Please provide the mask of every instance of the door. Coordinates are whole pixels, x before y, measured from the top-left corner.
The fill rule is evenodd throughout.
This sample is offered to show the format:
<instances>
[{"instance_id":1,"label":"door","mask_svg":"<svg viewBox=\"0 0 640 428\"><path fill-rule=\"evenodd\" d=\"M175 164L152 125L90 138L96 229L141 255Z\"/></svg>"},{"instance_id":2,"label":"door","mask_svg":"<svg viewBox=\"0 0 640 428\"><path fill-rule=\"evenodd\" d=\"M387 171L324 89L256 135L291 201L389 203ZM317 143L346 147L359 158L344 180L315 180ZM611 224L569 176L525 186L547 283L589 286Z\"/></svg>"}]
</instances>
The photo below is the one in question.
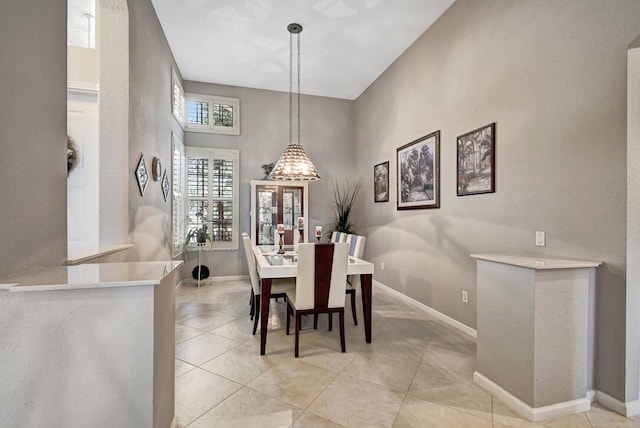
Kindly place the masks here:
<instances>
[{"instance_id":1,"label":"door","mask_svg":"<svg viewBox=\"0 0 640 428\"><path fill-rule=\"evenodd\" d=\"M93 247L97 248L99 240L99 173L100 167L99 156L99 122L98 93L90 91L75 91L69 88L67 100L67 133L74 141L78 158L76 167L69 174L67 184L68 197L67 202L67 216L68 248Z\"/></svg>"}]
</instances>

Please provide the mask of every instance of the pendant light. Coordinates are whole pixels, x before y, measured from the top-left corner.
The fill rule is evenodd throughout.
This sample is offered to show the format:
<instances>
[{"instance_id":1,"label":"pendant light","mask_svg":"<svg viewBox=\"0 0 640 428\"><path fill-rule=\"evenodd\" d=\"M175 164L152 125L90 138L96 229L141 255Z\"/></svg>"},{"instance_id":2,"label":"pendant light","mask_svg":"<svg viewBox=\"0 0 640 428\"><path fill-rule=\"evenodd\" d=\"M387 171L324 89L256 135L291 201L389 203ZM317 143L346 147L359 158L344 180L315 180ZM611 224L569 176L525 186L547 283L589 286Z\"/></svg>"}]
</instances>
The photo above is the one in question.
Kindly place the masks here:
<instances>
[{"instance_id":1,"label":"pendant light","mask_svg":"<svg viewBox=\"0 0 640 428\"><path fill-rule=\"evenodd\" d=\"M276 163L268 177L269 180L313 181L321 179L315 167L305 152L300 142L300 118L301 114L300 89L300 33L303 28L300 24L292 23L286 27L290 34L290 66L289 115L289 143L285 151ZM293 140L293 100L294 96L293 79L293 35L296 34L297 48L297 89L296 93L297 115L296 114L297 122L296 126L297 132L297 138L295 144Z\"/></svg>"}]
</instances>

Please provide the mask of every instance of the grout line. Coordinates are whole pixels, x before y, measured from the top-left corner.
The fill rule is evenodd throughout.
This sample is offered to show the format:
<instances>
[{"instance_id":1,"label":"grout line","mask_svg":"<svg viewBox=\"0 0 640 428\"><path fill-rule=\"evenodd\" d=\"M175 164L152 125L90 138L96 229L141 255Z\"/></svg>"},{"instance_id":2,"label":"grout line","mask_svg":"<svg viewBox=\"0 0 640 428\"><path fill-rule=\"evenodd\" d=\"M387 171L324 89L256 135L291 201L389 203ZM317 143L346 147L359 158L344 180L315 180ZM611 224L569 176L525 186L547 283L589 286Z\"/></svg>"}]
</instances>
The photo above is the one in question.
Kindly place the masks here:
<instances>
[{"instance_id":1,"label":"grout line","mask_svg":"<svg viewBox=\"0 0 640 428\"><path fill-rule=\"evenodd\" d=\"M492 395L490 395L491 401L491 420L492 428L495 424L494 411L494 396Z\"/></svg>"},{"instance_id":2,"label":"grout line","mask_svg":"<svg viewBox=\"0 0 640 428\"><path fill-rule=\"evenodd\" d=\"M442 326L440 320L434 318L436 325L431 334L426 341L426 345L425 350L420 358L419 363L417 359L409 358L409 359L418 362L416 366L412 379L407 388L404 392L391 388L387 385L381 385L377 383L360 379L345 373L346 369L353 364L358 355L362 354L362 351L351 352L353 356L341 369L336 371L330 370L325 367L300 359L301 363L302 362L335 374L331 380L306 407L302 409L289 403L285 402L279 398L258 390L249 386L250 383L273 368L269 367L263 372L246 383L241 383L201 367L212 360L222 356L228 352L233 350L247 343L252 342L253 335L241 340L224 336L213 332L217 329L234 322L242 320L243 314L225 312L225 309L230 311L237 306L232 304L232 306L217 308L212 311L222 313L235 317L235 319L219 326L211 330L205 331L189 326L185 326L193 329L203 331L200 335L193 337L197 337L206 332L238 343L221 354L214 357L204 362L200 365L196 366L185 361L185 363L196 367L234 383L240 385L239 389L203 413L188 424L190 425L194 422L231 397L244 388L248 388L261 394L263 394L294 408L300 409L302 413L292 422L292 426L306 412L339 424L338 422L324 416L318 415L308 410L325 392L329 387L335 383L339 376L344 375L359 382L364 382L384 388L394 392L403 394L402 402L395 415L394 422L396 422L409 394L411 388L421 367L425 360L425 354L428 352L427 347L431 344L436 332ZM392 305L403 304L401 300L392 295L388 295ZM382 355L394 357L399 355L388 354L381 350L377 350L372 353L378 353ZM493 401L491 403L492 421L493 426ZM362 328L359 324L357 333L362 333ZM180 321L187 321L195 317L191 317ZM345 312L345 324L347 323L347 315ZM275 366L284 363L284 361L273 365ZM448 369L438 367L441 369L450 372ZM186 301L182 303L197 303L193 302ZM462 374L457 372L451 372L457 375ZM231 290L232 295L236 293L236 291ZM270 314L275 312L270 309ZM345 330L348 330L347 326L345 325ZM230 300L236 300L234 297ZM181 322L176 323L181 325Z\"/></svg>"}]
</instances>

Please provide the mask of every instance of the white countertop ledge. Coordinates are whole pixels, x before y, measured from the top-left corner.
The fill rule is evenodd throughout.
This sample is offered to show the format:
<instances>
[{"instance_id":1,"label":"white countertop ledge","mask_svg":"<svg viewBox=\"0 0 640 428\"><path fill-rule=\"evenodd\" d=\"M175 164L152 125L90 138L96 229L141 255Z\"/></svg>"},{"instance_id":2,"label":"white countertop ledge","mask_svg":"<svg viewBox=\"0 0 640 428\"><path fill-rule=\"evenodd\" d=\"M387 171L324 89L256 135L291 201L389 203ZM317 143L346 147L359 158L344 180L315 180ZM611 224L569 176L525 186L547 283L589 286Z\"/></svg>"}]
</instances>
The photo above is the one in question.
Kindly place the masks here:
<instances>
[{"instance_id":1,"label":"white countertop ledge","mask_svg":"<svg viewBox=\"0 0 640 428\"><path fill-rule=\"evenodd\" d=\"M0 282L0 290L7 290L11 292L27 292L118 287L141 286L158 286L163 278L182 265L184 261L152 261L145 262L101 263L70 266L43 267L8 278Z\"/></svg>"},{"instance_id":2,"label":"white countertop ledge","mask_svg":"<svg viewBox=\"0 0 640 428\"><path fill-rule=\"evenodd\" d=\"M77 264L110 254L128 249L133 247L133 244L101 244L103 245L91 246L69 246L67 253L68 258L67 263L69 265L73 265Z\"/></svg>"},{"instance_id":3,"label":"white countertop ledge","mask_svg":"<svg viewBox=\"0 0 640 428\"><path fill-rule=\"evenodd\" d=\"M590 268L600 266L603 262L586 260L574 260L570 259L545 257L509 255L493 254L472 254L469 256L476 259L523 267L539 270L558 269Z\"/></svg>"}]
</instances>

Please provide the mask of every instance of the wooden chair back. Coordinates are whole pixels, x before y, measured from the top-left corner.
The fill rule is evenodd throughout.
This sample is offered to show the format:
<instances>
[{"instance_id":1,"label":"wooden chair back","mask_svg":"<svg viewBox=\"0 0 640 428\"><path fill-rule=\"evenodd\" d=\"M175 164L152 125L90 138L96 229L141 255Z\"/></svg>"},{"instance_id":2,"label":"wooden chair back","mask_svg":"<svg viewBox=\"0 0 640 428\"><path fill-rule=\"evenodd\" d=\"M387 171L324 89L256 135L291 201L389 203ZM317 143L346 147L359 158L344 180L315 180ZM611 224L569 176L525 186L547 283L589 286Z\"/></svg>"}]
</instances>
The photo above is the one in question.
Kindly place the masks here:
<instances>
[{"instance_id":1,"label":"wooden chair back","mask_svg":"<svg viewBox=\"0 0 640 428\"><path fill-rule=\"evenodd\" d=\"M348 261L348 251L349 247L347 243L304 243L298 245L298 271L296 283L296 309L321 309L343 307L345 302L344 295L346 287L346 277Z\"/></svg>"}]
</instances>

